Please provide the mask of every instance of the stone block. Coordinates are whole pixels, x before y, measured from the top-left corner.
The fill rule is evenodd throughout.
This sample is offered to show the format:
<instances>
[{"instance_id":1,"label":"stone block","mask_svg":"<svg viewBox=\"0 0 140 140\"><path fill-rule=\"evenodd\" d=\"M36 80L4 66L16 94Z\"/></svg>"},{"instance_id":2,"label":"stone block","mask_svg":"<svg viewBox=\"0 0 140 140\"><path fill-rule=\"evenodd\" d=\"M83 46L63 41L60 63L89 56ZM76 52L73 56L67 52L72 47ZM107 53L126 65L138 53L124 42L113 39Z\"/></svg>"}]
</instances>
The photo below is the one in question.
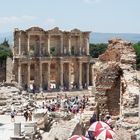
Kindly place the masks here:
<instances>
[{"instance_id":1,"label":"stone block","mask_svg":"<svg viewBox=\"0 0 140 140\"><path fill-rule=\"evenodd\" d=\"M25 140L25 137L23 136L12 136L11 135L10 140Z\"/></svg>"},{"instance_id":2,"label":"stone block","mask_svg":"<svg viewBox=\"0 0 140 140\"><path fill-rule=\"evenodd\" d=\"M21 134L21 123L14 123L14 136L20 136Z\"/></svg>"},{"instance_id":3,"label":"stone block","mask_svg":"<svg viewBox=\"0 0 140 140\"><path fill-rule=\"evenodd\" d=\"M37 125L36 122L32 122L30 123L26 123L24 126L24 128L25 134L29 134L36 133L37 129Z\"/></svg>"}]
</instances>

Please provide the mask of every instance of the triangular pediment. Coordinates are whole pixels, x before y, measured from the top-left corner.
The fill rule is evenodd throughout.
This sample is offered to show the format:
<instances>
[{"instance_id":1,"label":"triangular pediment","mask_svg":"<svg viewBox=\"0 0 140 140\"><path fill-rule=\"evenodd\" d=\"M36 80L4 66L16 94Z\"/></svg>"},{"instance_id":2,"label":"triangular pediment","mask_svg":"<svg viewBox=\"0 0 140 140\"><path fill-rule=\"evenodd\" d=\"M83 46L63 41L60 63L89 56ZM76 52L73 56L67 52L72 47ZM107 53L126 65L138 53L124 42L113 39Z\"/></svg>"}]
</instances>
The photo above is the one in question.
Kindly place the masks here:
<instances>
[{"instance_id":1,"label":"triangular pediment","mask_svg":"<svg viewBox=\"0 0 140 140\"><path fill-rule=\"evenodd\" d=\"M53 33L57 34L62 33L61 29L60 31L58 27L56 27L51 30L49 30L49 33Z\"/></svg>"},{"instance_id":2,"label":"triangular pediment","mask_svg":"<svg viewBox=\"0 0 140 140\"><path fill-rule=\"evenodd\" d=\"M26 30L28 33L30 31L35 32L38 31L36 32L40 31L40 32L44 31L42 28L38 27L32 27Z\"/></svg>"},{"instance_id":3,"label":"triangular pediment","mask_svg":"<svg viewBox=\"0 0 140 140\"><path fill-rule=\"evenodd\" d=\"M70 31L73 33L80 33L82 32L78 29L74 29Z\"/></svg>"}]
</instances>

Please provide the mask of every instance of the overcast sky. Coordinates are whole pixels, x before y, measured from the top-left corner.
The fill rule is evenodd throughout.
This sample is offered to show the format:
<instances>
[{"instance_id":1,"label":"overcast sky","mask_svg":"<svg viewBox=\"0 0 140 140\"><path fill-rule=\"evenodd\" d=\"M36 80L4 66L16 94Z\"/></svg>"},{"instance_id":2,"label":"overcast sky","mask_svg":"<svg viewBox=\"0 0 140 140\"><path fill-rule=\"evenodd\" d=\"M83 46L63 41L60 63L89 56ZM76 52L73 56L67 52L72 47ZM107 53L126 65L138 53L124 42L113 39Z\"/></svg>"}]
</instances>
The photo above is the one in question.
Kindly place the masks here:
<instances>
[{"instance_id":1,"label":"overcast sky","mask_svg":"<svg viewBox=\"0 0 140 140\"><path fill-rule=\"evenodd\" d=\"M74 28L78 28L85 31L86 30L95 32L130 33L140 33L140 0L0 0L0 32L7 32L12 31L16 28L25 29L31 26L39 26L47 30L52 28L56 26L60 27L60 29L65 30L70 30Z\"/></svg>"}]
</instances>

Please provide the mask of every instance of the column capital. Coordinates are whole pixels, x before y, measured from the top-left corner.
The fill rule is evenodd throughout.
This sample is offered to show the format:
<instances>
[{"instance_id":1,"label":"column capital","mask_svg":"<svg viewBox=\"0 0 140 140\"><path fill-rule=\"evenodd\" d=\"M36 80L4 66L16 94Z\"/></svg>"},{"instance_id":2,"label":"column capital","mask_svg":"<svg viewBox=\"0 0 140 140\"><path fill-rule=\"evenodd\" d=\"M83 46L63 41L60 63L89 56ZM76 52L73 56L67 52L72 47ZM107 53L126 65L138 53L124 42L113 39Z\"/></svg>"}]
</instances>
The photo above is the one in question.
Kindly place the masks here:
<instances>
[{"instance_id":1,"label":"column capital","mask_svg":"<svg viewBox=\"0 0 140 140\"><path fill-rule=\"evenodd\" d=\"M80 56L78 59L79 64L80 63L82 63L82 58Z\"/></svg>"},{"instance_id":2,"label":"column capital","mask_svg":"<svg viewBox=\"0 0 140 140\"><path fill-rule=\"evenodd\" d=\"M48 61L47 64L50 65L51 63L51 61Z\"/></svg>"}]
</instances>

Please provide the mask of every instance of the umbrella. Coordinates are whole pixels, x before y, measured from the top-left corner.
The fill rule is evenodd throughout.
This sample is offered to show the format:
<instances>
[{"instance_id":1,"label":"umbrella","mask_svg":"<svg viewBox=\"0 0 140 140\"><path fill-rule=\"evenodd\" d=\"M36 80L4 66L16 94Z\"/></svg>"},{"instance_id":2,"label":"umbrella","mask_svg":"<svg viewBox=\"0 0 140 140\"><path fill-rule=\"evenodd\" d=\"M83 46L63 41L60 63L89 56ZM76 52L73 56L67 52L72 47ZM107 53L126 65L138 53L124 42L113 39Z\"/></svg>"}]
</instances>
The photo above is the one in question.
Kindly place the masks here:
<instances>
[{"instance_id":1,"label":"umbrella","mask_svg":"<svg viewBox=\"0 0 140 140\"><path fill-rule=\"evenodd\" d=\"M102 128L109 129L110 129L110 126L106 123L101 121L97 121L95 122L89 127L88 131L92 131L96 133L97 131L98 130Z\"/></svg>"},{"instance_id":2,"label":"umbrella","mask_svg":"<svg viewBox=\"0 0 140 140\"><path fill-rule=\"evenodd\" d=\"M83 136L75 135L74 135L68 140L89 140L89 139Z\"/></svg>"},{"instance_id":3,"label":"umbrella","mask_svg":"<svg viewBox=\"0 0 140 140\"><path fill-rule=\"evenodd\" d=\"M114 131L110 129L103 129L105 130L101 129L97 131L99 132L96 133L96 140L113 140L114 139L116 135Z\"/></svg>"}]
</instances>

